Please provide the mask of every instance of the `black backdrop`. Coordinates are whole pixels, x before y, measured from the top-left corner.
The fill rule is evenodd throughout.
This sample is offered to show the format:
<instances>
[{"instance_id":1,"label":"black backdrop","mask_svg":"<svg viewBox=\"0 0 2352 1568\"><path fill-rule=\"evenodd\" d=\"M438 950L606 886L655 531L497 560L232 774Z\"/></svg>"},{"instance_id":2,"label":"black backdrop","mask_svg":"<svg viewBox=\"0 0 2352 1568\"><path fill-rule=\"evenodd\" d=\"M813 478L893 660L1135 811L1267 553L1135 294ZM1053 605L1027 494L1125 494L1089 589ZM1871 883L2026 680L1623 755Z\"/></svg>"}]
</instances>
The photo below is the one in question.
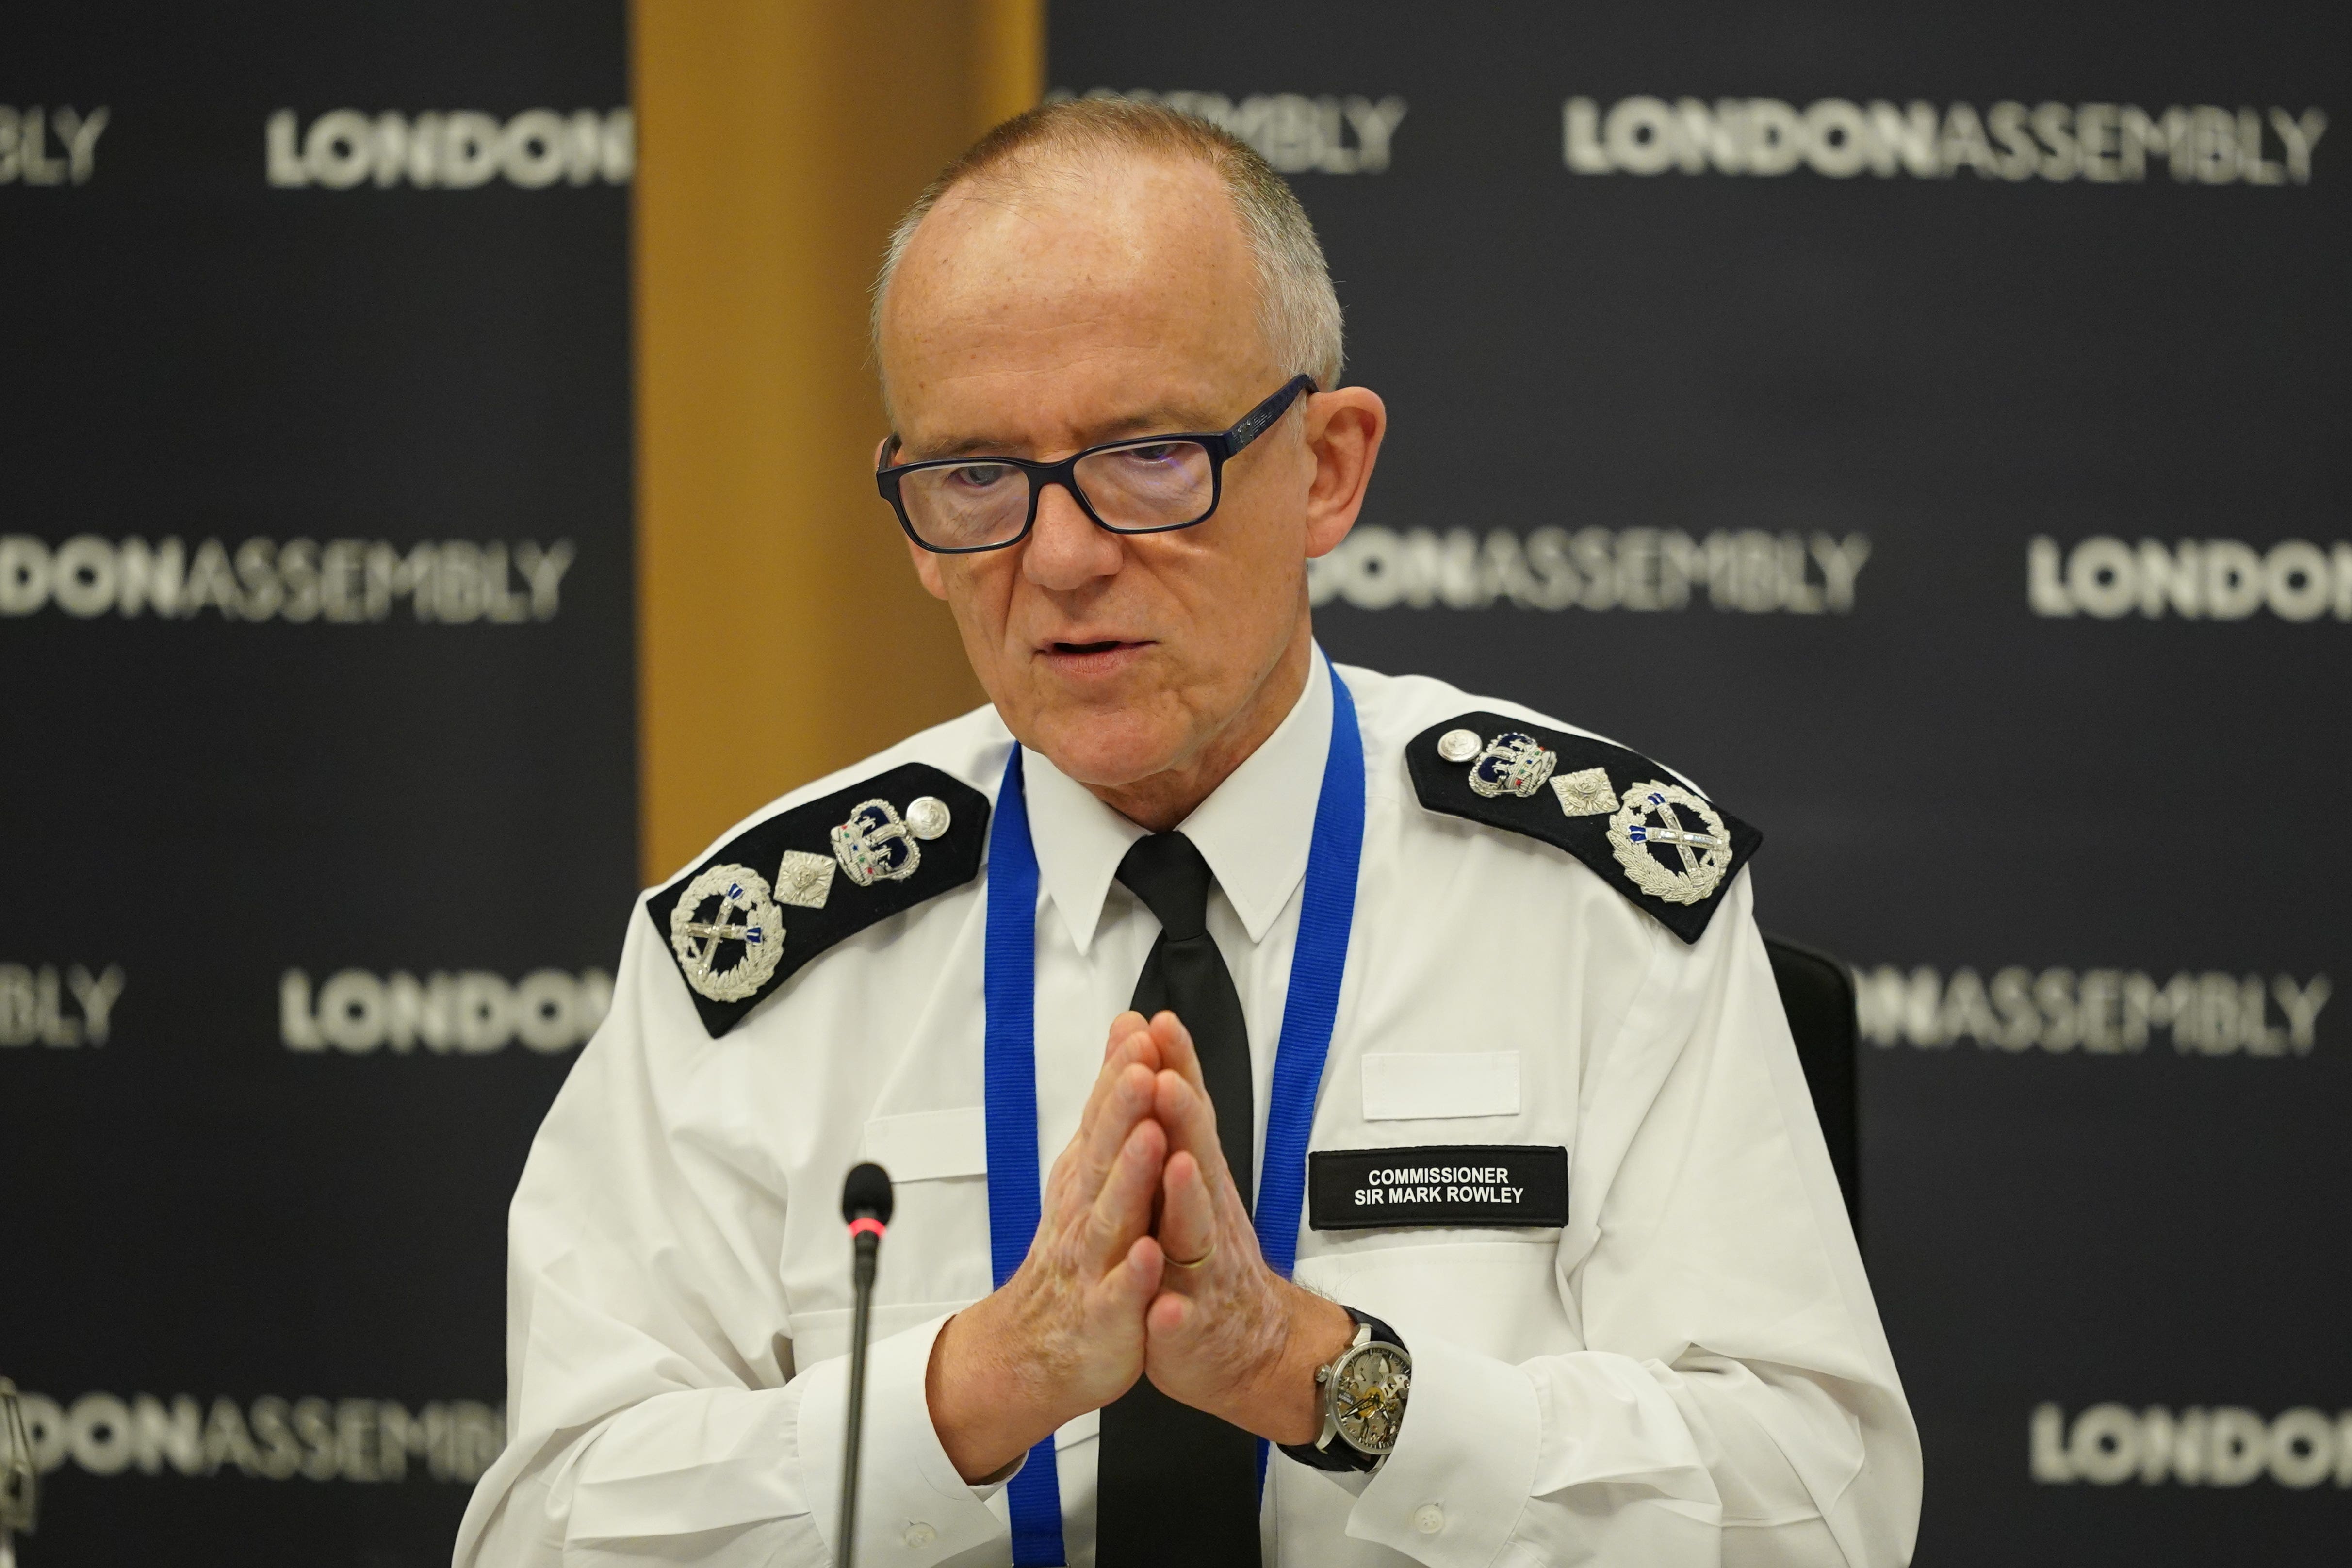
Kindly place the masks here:
<instances>
[{"instance_id":1,"label":"black backdrop","mask_svg":"<svg viewBox=\"0 0 2352 1568\"><path fill-rule=\"evenodd\" d=\"M1771 836L1758 874L1768 924L1843 954L1864 981L1866 1245L1928 1450L1923 1562L2330 1561L2352 1525L2352 1355L2343 1344L2346 1038L2326 992L2347 971L2341 787L2352 590L2341 429L2346 209L2328 131L2352 54L2326 7L1974 7L1895 20L1864 6L1119 5L1058 0L1051 19L1055 86L1187 94L1295 174L1340 275L1359 378L1387 395L1398 422L1363 530L1317 580L1334 652L1533 701L1686 768ZM595 1011L633 880L625 208L631 162L618 5L245 6L217 17L111 3L11 14L0 90L0 1369L29 1386L51 1494L36 1563L187 1559L393 1565L436 1561L498 1434L500 1215L530 1131Z\"/></svg>"},{"instance_id":2,"label":"black backdrop","mask_svg":"<svg viewBox=\"0 0 2352 1568\"><path fill-rule=\"evenodd\" d=\"M2324 994L2352 965L2339 900L2352 853L2332 814L2351 759L2352 558L2346 516L2347 186L2322 118L2343 110L2352 58L2340 7L1978 5L1929 12L1854 5L1186 5L1180 15L1097 0L1055 0L1048 76L1056 92L1152 92L1225 121L1292 174L1326 242L1350 322L1350 377L1383 393L1395 420L1362 529L1318 578L1318 627L1334 655L1521 699L1685 768L1768 833L1756 874L1766 926L1838 952L1863 972L1865 1250L1927 1447L1926 1564L2336 1561L2352 1531L2352 1355L2345 1342L2347 1036Z\"/></svg>"},{"instance_id":3,"label":"black backdrop","mask_svg":"<svg viewBox=\"0 0 2352 1568\"><path fill-rule=\"evenodd\" d=\"M630 138L621 4L12 6L0 30L0 1370L28 1389L49 1492L27 1563L424 1564L444 1561L471 1480L500 1442L503 1213L531 1131L604 999L635 875L626 245Z\"/></svg>"}]
</instances>

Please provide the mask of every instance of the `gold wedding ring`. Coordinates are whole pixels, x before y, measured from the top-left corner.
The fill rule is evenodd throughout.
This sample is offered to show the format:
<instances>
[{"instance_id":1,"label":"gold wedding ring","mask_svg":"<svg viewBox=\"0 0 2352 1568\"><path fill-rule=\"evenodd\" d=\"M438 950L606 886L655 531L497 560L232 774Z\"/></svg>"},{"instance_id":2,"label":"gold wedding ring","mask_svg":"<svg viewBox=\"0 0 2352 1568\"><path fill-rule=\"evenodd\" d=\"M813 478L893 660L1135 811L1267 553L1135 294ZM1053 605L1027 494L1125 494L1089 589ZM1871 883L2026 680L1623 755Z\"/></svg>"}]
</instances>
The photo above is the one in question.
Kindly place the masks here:
<instances>
[{"instance_id":1,"label":"gold wedding ring","mask_svg":"<svg viewBox=\"0 0 2352 1568\"><path fill-rule=\"evenodd\" d=\"M1194 1260L1181 1261L1168 1257L1166 1261L1173 1267L1184 1269L1197 1269L1206 1265L1213 1256L1216 1244L1213 1241L1209 1250Z\"/></svg>"}]
</instances>

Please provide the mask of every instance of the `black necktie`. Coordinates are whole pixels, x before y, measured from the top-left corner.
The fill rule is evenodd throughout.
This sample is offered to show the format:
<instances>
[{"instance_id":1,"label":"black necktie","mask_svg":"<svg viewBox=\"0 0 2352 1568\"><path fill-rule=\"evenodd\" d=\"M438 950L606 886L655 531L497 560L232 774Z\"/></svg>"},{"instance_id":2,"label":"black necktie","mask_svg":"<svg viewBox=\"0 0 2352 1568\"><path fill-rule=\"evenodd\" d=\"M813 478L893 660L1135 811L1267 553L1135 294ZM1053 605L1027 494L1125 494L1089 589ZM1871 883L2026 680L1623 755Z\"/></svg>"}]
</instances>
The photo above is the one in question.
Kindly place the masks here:
<instances>
[{"instance_id":1,"label":"black necktie","mask_svg":"<svg viewBox=\"0 0 2352 1568\"><path fill-rule=\"evenodd\" d=\"M1101 1412L1098 1445L1097 1568L1256 1568L1261 1562L1255 1441L1251 1434L1169 1398L1145 1379ZM1244 1206L1254 1201L1253 1071L1244 1019L1233 979L1204 922L1212 872L1197 848L1179 833L1148 836L1130 847L1118 876L1157 917L1162 927L1137 982L1131 1006L1148 1018L1162 1009L1173 1011L1189 1029L1198 1052L1225 1157Z\"/></svg>"}]
</instances>

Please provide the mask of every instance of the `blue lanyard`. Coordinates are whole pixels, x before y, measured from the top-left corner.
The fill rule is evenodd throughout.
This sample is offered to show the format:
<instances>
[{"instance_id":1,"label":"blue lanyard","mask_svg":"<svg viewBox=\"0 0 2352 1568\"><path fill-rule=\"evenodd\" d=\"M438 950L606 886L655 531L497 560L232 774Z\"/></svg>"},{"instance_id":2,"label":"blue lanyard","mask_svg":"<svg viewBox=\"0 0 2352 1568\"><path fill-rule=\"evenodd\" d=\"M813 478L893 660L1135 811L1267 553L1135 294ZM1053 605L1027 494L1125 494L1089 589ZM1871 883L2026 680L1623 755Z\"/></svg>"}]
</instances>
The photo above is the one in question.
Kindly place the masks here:
<instances>
[{"instance_id":1,"label":"blue lanyard","mask_svg":"<svg viewBox=\"0 0 2352 1568\"><path fill-rule=\"evenodd\" d=\"M1352 697L1333 668L1331 734L1310 842L1298 929L1272 1081L1264 1165L1259 1176L1254 1226L1266 1263L1287 1279L1295 1267L1308 1137L1338 1005L1354 910L1365 815L1363 750ZM1013 747L990 827L984 956L984 1087L992 1275L1001 1289L1024 1260L1041 1217L1034 1048L1034 952L1039 872L1025 805L1021 747ZM1015 1568L1066 1563L1055 1446L1051 1435L1035 1445L1007 1489ZM1259 1443L1259 1471L1263 1480L1267 1448Z\"/></svg>"}]
</instances>

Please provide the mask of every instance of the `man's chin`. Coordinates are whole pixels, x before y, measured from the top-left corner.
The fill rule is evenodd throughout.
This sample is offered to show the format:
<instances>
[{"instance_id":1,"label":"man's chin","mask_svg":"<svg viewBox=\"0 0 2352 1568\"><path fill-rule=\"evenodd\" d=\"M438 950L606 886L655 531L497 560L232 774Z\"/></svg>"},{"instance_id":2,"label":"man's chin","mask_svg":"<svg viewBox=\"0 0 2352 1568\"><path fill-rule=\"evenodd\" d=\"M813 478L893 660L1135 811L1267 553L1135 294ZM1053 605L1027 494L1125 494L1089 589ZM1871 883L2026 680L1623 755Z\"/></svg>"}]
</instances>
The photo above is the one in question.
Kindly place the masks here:
<instances>
[{"instance_id":1,"label":"man's chin","mask_svg":"<svg viewBox=\"0 0 2352 1568\"><path fill-rule=\"evenodd\" d=\"M1107 726L1082 722L1048 725L1027 743L1046 756L1066 777L1093 789L1120 789L1169 770L1176 762L1181 747L1172 740L1160 736L1106 734Z\"/></svg>"},{"instance_id":2,"label":"man's chin","mask_svg":"<svg viewBox=\"0 0 2352 1568\"><path fill-rule=\"evenodd\" d=\"M1170 704L1083 700L1048 692L1039 694L1017 727L1024 743L1042 753L1073 781L1098 789L1119 789L1178 765L1193 739L1180 706Z\"/></svg>"}]
</instances>

